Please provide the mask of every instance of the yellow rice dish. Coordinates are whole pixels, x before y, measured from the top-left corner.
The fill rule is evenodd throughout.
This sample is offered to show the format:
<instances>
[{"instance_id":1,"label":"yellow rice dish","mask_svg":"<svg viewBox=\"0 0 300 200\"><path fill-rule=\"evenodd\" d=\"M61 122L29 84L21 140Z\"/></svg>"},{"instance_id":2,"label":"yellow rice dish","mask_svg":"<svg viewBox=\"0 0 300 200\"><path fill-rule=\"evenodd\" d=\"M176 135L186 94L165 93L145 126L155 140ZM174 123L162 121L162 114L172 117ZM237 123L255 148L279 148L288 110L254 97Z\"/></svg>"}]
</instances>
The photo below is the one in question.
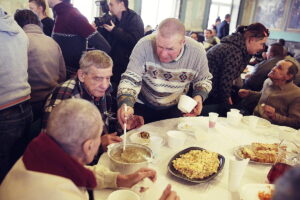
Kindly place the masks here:
<instances>
[{"instance_id":1,"label":"yellow rice dish","mask_svg":"<svg viewBox=\"0 0 300 200\"><path fill-rule=\"evenodd\" d=\"M190 179L202 179L211 175L217 172L220 162L218 158L218 154L214 152L210 152L205 150L192 150L187 153L180 155L180 158L176 158L176 159L172 161L174 168L182 174L189 178Z\"/></svg>"}]
</instances>

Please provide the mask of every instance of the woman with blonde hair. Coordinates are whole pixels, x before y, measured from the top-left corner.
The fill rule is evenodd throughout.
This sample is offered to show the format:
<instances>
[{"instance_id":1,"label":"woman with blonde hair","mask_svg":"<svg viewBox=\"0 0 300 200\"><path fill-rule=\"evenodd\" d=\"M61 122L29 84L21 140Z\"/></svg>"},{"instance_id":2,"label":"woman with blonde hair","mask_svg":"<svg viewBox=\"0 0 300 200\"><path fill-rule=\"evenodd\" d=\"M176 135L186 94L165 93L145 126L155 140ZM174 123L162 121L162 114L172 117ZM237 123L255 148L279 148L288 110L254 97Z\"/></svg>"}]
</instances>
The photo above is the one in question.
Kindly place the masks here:
<instances>
[{"instance_id":1,"label":"woman with blonde hair","mask_svg":"<svg viewBox=\"0 0 300 200\"><path fill-rule=\"evenodd\" d=\"M49 8L47 2L44 0L29 0L29 7L39 18L43 26L43 31L45 34L46 35L51 37L52 32L54 24L54 20L49 17Z\"/></svg>"}]
</instances>

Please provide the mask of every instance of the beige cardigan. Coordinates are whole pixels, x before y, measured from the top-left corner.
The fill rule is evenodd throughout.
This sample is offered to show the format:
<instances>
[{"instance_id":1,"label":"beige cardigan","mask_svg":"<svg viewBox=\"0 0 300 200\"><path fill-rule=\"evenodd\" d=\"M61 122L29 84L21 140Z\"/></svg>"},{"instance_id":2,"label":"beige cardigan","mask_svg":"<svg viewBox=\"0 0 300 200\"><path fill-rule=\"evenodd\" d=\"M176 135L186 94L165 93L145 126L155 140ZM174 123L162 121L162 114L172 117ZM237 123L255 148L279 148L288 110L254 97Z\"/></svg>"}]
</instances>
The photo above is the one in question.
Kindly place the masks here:
<instances>
[{"instance_id":1,"label":"beige cardigan","mask_svg":"<svg viewBox=\"0 0 300 200\"><path fill-rule=\"evenodd\" d=\"M44 199L51 200L87 200L89 199L85 188L79 188L70 180L66 178L54 175L38 172L27 170L25 167L21 157L13 167L5 178L0 188L0 199L3 200L40 200ZM117 188L116 181L118 173L112 172L103 166L97 165L98 166L87 167L92 170L96 176L97 184L97 189L106 188Z\"/></svg>"}]
</instances>

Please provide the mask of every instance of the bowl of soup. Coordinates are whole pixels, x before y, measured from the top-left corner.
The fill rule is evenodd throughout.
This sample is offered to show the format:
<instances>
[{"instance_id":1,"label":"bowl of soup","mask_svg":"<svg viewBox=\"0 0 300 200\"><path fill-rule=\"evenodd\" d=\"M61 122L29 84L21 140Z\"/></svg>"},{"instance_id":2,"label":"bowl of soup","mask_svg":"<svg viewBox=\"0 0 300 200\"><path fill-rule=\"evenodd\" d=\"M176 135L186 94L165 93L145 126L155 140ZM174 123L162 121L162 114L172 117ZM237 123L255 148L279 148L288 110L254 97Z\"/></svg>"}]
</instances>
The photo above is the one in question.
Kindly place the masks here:
<instances>
[{"instance_id":1,"label":"bowl of soup","mask_svg":"<svg viewBox=\"0 0 300 200\"><path fill-rule=\"evenodd\" d=\"M123 143L116 143L118 144L109 145L108 150L108 156L110 160L110 168L112 171L116 171L121 173L124 174L129 174L134 172L141 168L146 167L150 164L149 163L153 160L153 154L152 150L148 147L144 145L134 143L130 143L126 144L126 147L124 152L123 149Z\"/></svg>"}]
</instances>

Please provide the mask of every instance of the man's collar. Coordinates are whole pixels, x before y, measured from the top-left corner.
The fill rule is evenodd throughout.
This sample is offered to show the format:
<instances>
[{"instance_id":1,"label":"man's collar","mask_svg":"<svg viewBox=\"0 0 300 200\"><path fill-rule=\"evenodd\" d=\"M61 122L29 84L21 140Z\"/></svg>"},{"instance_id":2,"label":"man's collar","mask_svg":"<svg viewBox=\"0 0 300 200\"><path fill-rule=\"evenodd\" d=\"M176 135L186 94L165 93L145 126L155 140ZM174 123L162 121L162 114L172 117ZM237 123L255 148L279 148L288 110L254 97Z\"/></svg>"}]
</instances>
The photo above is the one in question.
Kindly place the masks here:
<instances>
[{"instance_id":1,"label":"man's collar","mask_svg":"<svg viewBox=\"0 0 300 200\"><path fill-rule=\"evenodd\" d=\"M182 56L184 52L185 48L185 43L181 49L181 51L177 58L172 62L177 62Z\"/></svg>"}]
</instances>

